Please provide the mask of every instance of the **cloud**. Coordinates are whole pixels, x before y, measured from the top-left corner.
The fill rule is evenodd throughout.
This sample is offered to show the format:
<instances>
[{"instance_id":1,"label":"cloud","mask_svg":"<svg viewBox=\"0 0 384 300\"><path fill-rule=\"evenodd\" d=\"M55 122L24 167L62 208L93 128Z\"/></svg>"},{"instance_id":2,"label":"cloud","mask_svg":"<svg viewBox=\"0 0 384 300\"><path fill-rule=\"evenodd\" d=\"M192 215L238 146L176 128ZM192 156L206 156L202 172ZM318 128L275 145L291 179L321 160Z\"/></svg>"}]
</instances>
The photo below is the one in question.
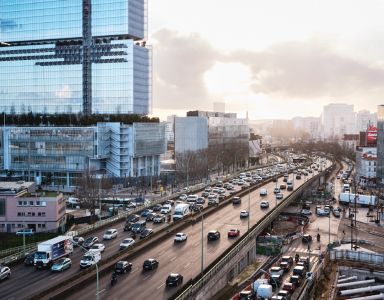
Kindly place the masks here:
<instances>
[{"instance_id":1,"label":"cloud","mask_svg":"<svg viewBox=\"0 0 384 300\"><path fill-rule=\"evenodd\" d=\"M161 29L153 34L151 38L155 40L153 53L154 85L154 106L164 108L187 109L211 109L210 96L204 84L204 73L212 67L220 54L205 40L201 36L197 35L184 36L175 31L165 29Z\"/></svg>"},{"instance_id":2,"label":"cloud","mask_svg":"<svg viewBox=\"0 0 384 300\"><path fill-rule=\"evenodd\" d=\"M232 53L227 57L227 61L237 61L249 66L252 71L252 90L256 93L261 93L278 96L285 98L296 98L308 99L329 97L352 98L358 95L376 94L384 92L384 69L369 64L338 53L329 46L317 41L310 40L306 42L289 42L276 44L261 52L237 51Z\"/></svg>"},{"instance_id":3,"label":"cloud","mask_svg":"<svg viewBox=\"0 0 384 300\"><path fill-rule=\"evenodd\" d=\"M269 98L271 103L281 103L281 108L288 109L290 101L305 101L309 103L315 101L322 105L332 102L346 102L355 104L358 108L363 107L374 109L384 94L384 68L377 58L358 58L341 51L339 46L325 36L315 36L311 39L304 41L296 41L277 43L260 51L240 50L225 53L215 48L206 40L199 35L184 36L176 31L163 29L153 34L152 38L156 40L154 48L154 108L193 110L191 109L211 110L213 101L220 101L224 99L217 99L205 85L204 77L214 69L217 64L228 64L238 63L242 64L250 69L249 89L243 89L249 93L243 95L227 93L226 99L234 99L238 108L250 98L259 99L258 96ZM216 74L220 78L214 78L218 82L226 82L220 79L226 74ZM305 113L297 107L297 113ZM317 114L318 112L310 112L310 114Z\"/></svg>"}]
</instances>

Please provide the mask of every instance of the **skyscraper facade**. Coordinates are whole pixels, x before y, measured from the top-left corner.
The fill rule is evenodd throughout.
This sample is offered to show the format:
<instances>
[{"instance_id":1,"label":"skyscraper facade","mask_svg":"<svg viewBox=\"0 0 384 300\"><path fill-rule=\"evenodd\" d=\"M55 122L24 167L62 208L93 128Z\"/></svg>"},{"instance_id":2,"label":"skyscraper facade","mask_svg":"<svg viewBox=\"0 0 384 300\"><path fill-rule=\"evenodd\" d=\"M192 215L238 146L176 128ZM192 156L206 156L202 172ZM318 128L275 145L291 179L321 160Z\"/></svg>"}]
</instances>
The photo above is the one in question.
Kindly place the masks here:
<instances>
[{"instance_id":1,"label":"skyscraper facade","mask_svg":"<svg viewBox=\"0 0 384 300\"><path fill-rule=\"evenodd\" d=\"M346 134L351 134L356 133L356 119L354 111L354 106L349 104L337 103L333 103L326 105L323 109L322 116L323 138L326 139L340 139Z\"/></svg>"},{"instance_id":2,"label":"skyscraper facade","mask_svg":"<svg viewBox=\"0 0 384 300\"><path fill-rule=\"evenodd\" d=\"M108 114L149 114L151 105L151 49L145 43L147 32L147 0L137 0L8 0L0 2L0 39L2 43L0 49L0 111L8 114L37 113L51 114L60 113Z\"/></svg>"}]
</instances>

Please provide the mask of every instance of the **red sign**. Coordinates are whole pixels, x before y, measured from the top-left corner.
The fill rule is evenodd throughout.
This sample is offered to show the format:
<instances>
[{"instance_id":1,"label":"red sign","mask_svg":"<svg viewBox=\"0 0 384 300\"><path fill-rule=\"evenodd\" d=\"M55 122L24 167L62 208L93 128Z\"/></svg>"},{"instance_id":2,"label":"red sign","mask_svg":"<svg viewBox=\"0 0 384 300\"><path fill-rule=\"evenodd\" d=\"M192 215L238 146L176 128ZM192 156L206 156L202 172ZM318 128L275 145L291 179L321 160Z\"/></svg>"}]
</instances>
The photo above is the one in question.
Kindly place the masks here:
<instances>
[{"instance_id":1,"label":"red sign","mask_svg":"<svg viewBox=\"0 0 384 300\"><path fill-rule=\"evenodd\" d=\"M367 145L372 145L372 146L376 145L377 139L377 127L373 126L369 126L367 130Z\"/></svg>"}]
</instances>

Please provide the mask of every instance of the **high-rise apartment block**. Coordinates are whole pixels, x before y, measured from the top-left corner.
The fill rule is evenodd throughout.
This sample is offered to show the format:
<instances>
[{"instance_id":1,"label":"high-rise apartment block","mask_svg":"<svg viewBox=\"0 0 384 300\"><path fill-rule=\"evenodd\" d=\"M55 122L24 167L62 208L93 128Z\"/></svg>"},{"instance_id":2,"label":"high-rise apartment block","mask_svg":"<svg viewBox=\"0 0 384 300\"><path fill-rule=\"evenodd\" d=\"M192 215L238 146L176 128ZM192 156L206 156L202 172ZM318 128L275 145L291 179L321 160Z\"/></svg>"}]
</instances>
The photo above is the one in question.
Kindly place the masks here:
<instances>
[{"instance_id":1,"label":"high-rise apartment block","mask_svg":"<svg viewBox=\"0 0 384 300\"><path fill-rule=\"evenodd\" d=\"M0 111L8 114L39 113L47 114L68 113L101 114L149 114L151 106L151 50L145 43L147 32L147 0L71 0L67 1L57 0L44 1L30 0L8 0L0 2L1 21L0 26L0 39L3 43L0 49Z\"/></svg>"},{"instance_id":2,"label":"high-rise apartment block","mask_svg":"<svg viewBox=\"0 0 384 300\"><path fill-rule=\"evenodd\" d=\"M323 138L326 139L332 138L335 139L340 139L346 134L351 134L356 133L356 125L354 107L353 105L338 103L332 103L324 106L322 116Z\"/></svg>"}]
</instances>

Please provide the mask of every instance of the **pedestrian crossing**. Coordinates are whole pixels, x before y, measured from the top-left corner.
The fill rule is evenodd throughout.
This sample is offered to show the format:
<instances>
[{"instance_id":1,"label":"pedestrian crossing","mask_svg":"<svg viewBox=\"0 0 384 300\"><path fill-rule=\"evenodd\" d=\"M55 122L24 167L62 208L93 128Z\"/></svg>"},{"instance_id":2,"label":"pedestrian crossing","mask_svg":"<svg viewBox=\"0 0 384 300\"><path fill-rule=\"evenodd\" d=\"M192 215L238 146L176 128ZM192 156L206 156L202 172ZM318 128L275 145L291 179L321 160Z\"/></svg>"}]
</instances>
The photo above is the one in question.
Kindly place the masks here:
<instances>
[{"instance_id":1,"label":"pedestrian crossing","mask_svg":"<svg viewBox=\"0 0 384 300\"><path fill-rule=\"evenodd\" d=\"M289 247L283 252L285 253L289 253L293 254L297 253L308 254L308 248L304 246L305 247L291 247L293 246ZM319 247L317 247L313 249L311 247L310 251L311 255L318 256L321 254L321 247L319 250Z\"/></svg>"}]
</instances>

